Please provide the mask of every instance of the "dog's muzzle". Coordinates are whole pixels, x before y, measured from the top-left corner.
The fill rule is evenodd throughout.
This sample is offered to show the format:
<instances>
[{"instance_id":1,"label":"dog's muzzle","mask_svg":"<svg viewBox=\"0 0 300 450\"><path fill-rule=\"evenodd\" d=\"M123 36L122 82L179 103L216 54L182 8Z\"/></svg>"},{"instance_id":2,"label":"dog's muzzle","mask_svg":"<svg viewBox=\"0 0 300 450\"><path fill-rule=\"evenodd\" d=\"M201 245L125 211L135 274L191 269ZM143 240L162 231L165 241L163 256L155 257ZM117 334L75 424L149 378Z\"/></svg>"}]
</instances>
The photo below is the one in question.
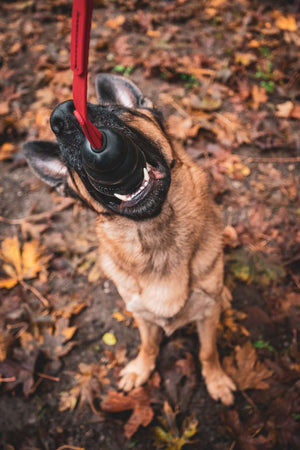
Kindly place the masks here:
<instances>
[{"instance_id":1,"label":"dog's muzzle","mask_svg":"<svg viewBox=\"0 0 300 450\"><path fill-rule=\"evenodd\" d=\"M80 138L82 169L91 184L99 193L120 198L134 193L147 182L148 173L146 160L143 151L134 144L129 138L122 135L114 130L98 128L102 135L102 145L100 149L94 149L84 135ZM65 147L70 148L70 153L75 145L75 139L78 143L78 124L74 114L74 105L72 101L66 101L59 105L53 112L50 119L51 127L57 137L59 142L63 142Z\"/></svg>"}]
</instances>

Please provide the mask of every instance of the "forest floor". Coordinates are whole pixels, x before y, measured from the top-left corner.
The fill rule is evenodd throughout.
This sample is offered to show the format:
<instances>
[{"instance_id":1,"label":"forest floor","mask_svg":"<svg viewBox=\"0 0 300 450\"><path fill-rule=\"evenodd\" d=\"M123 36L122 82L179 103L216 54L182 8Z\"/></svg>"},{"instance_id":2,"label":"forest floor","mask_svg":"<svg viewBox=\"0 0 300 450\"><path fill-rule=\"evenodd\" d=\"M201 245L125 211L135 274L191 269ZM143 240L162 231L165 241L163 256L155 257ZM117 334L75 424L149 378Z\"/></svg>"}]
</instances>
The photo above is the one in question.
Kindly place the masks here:
<instances>
[{"instance_id":1,"label":"forest floor","mask_svg":"<svg viewBox=\"0 0 300 450\"><path fill-rule=\"evenodd\" d=\"M238 386L234 406L227 408L212 400L206 390L197 357L199 344L193 324L163 340L156 370L146 385L125 395L116 388L121 367L136 354L139 338L134 322L112 284L106 280L99 280L95 264L97 244L94 229L95 214L70 200L62 198L33 176L24 159L21 145L28 139L55 139L49 127L49 115L57 104L71 97L72 73L69 67L69 51L72 1L68 0L25 0L0 2L0 263L0 446L6 450L117 449L300 449L300 227L299 183L300 173L300 17L298 1L202 0L95 0L90 53L90 77L89 100L96 103L93 81L97 72L119 73L130 77L163 112L170 135L179 140L196 162L210 172L215 200L222 206L225 226L226 283L233 295L232 308L223 314L218 343L223 365Z\"/></svg>"}]
</instances>

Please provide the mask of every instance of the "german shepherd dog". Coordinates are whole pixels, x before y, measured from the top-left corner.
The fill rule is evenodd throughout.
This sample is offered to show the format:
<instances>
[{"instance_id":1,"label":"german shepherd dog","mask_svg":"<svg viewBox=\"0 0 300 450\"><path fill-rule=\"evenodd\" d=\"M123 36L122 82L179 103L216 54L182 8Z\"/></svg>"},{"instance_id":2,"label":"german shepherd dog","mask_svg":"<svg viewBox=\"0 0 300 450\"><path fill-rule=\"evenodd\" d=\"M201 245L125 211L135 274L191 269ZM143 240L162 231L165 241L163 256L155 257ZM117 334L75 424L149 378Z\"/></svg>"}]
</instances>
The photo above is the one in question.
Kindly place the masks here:
<instances>
[{"instance_id":1,"label":"german shepherd dog","mask_svg":"<svg viewBox=\"0 0 300 450\"><path fill-rule=\"evenodd\" d=\"M53 112L49 121L58 141L29 141L24 146L25 155L33 171L48 184L57 188L60 193L80 199L97 213L96 231L99 239L99 266L105 276L114 282L129 311L133 313L140 333L141 345L137 357L122 370L119 385L125 392L144 384L154 368L159 349L162 330L168 335L190 322L196 322L200 343L199 356L208 391L213 399L220 400L226 405L232 404L235 385L221 368L216 343L220 311L230 300L230 295L223 283L223 227L219 210L213 201L209 192L209 179L203 170L196 165L179 145L170 142L159 113L152 104L132 82L125 78L101 73L95 81L99 105L88 104L89 118L96 127L113 131L130 141L146 161L143 182L129 194L102 190L93 184L85 171L82 154L82 148L85 137L74 114L74 106L71 100L60 104Z\"/></svg>"}]
</instances>

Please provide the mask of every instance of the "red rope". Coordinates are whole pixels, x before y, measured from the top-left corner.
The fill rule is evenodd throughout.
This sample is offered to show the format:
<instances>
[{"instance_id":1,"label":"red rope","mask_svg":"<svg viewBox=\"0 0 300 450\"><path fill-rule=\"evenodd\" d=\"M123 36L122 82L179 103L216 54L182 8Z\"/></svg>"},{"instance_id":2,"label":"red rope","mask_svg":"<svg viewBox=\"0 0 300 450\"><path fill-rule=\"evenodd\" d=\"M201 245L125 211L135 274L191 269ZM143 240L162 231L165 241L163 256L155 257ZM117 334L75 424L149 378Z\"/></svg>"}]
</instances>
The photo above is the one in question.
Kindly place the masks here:
<instances>
[{"instance_id":1,"label":"red rope","mask_svg":"<svg viewBox=\"0 0 300 450\"><path fill-rule=\"evenodd\" d=\"M89 46L92 14L93 0L74 0L73 4L72 19L70 61L71 68L73 72L73 100L75 108L74 114L79 122L85 135L93 147L97 149L102 147L102 135L98 129L89 121L87 113L87 83Z\"/></svg>"}]
</instances>

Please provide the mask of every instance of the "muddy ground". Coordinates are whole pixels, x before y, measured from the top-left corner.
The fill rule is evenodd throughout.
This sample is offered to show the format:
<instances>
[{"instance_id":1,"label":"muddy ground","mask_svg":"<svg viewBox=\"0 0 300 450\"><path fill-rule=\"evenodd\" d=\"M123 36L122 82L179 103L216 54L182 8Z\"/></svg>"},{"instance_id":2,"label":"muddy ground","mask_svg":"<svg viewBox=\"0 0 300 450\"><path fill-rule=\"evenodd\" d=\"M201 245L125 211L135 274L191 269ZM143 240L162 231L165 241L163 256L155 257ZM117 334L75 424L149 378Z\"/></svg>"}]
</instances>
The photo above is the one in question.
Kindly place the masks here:
<instances>
[{"instance_id":1,"label":"muddy ground","mask_svg":"<svg viewBox=\"0 0 300 450\"><path fill-rule=\"evenodd\" d=\"M75 448L93 449L234 449L295 449L300 447L300 357L299 348L300 316L300 241L299 222L300 102L299 89L300 19L297 2L217 1L95 1L91 42L89 99L95 103L93 79L97 72L122 73L135 81L163 112L171 135L181 141L194 160L210 172L213 192L224 213L225 233L226 283L233 293L232 309L224 313L219 335L220 353L227 370L239 387L233 407L227 408L211 399L206 390L197 358L198 346L197 336L192 325L163 340L155 373L127 411L113 412L125 400L120 393L115 406L108 402L107 413L102 405L110 390L117 392L117 379L122 366L135 355L139 342L138 332L115 288L109 281L98 279L94 268L97 244L94 232L95 214L76 204L69 204L32 175L22 155L22 143L29 139L54 139L48 123L51 110L60 102L71 97L72 74L69 68L69 52L71 1L30 1L0 4L1 51L0 108L0 239L16 238L24 252L24 243L38 240L49 260L26 283L38 290L40 297L20 282L0 291L0 445L7 450ZM129 427L132 410L136 405L140 424L146 411L152 418L146 427ZM8 278L2 251L0 279ZM59 340L58 323L64 324L62 333L69 339ZM107 334L113 340L106 344L103 339ZM81 392L71 391L79 385Z\"/></svg>"}]
</instances>

